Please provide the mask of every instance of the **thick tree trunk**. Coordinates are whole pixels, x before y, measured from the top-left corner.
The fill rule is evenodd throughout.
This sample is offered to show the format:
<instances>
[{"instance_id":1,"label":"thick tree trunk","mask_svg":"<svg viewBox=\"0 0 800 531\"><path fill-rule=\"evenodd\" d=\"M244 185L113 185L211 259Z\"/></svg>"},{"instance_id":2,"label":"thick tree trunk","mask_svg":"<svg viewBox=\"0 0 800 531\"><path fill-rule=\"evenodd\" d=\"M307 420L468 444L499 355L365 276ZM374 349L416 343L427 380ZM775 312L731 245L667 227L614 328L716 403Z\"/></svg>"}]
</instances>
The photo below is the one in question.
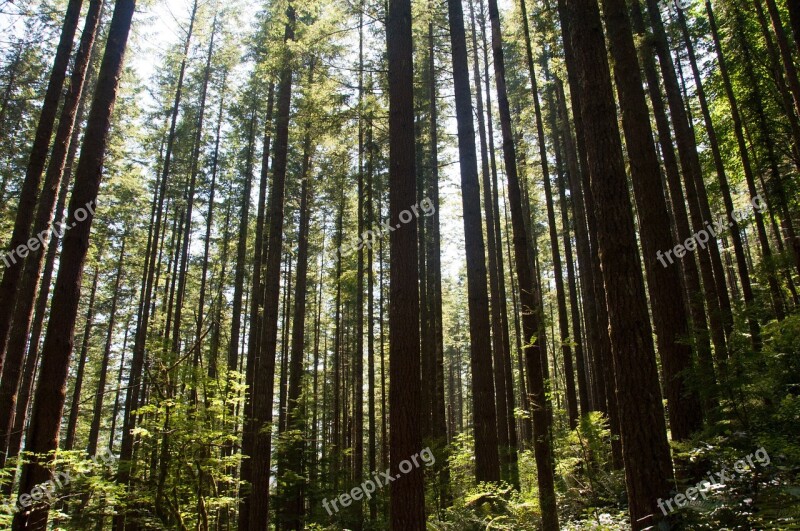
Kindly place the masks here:
<instances>
[{"instance_id":1,"label":"thick tree trunk","mask_svg":"<svg viewBox=\"0 0 800 531\"><path fill-rule=\"evenodd\" d=\"M597 218L599 251L608 303L614 374L625 467L630 515L635 530L657 524L657 498L668 495L673 477L653 342L630 201L605 43L598 5L594 0L571 0L569 4L570 34L575 61L567 66L577 72L587 158L587 167Z\"/></svg>"},{"instance_id":2,"label":"thick tree trunk","mask_svg":"<svg viewBox=\"0 0 800 531\"><path fill-rule=\"evenodd\" d=\"M83 113L84 98L83 91L93 53L95 37L97 33L103 4L102 0L93 0L90 4L70 81L70 86L62 111L39 202L33 224L32 235L41 235L39 246L31 247L23 269L19 290L15 292L16 306L13 310L13 323L7 345L0 342L0 361L5 353L6 363L1 363L3 374L0 390L0 459L0 467L4 462L15 406L22 370L23 360L30 333L38 290L45 289L40 283L47 256L46 251L50 238L57 239L50 231L56 214L55 210L63 185L65 170L74 156L73 142L77 144L76 123ZM13 299L5 302L11 307L15 304Z\"/></svg>"},{"instance_id":3,"label":"thick tree trunk","mask_svg":"<svg viewBox=\"0 0 800 531\"><path fill-rule=\"evenodd\" d=\"M31 429L26 444L26 450L39 455L56 450L65 397L65 390L70 354L73 344L83 266L88 250L90 233L106 150L112 112L122 71L123 61L136 0L117 0L85 134L67 219L67 224L73 227L65 236L52 305L52 312L42 353L42 364L39 380L48 384L37 386L31 418ZM24 466L19 492L28 492L34 486L50 479L49 456ZM47 524L48 508L37 508L15 514L14 529L42 529ZM85 216L84 221L78 223L78 217Z\"/></svg>"},{"instance_id":4,"label":"thick tree trunk","mask_svg":"<svg viewBox=\"0 0 800 531\"><path fill-rule=\"evenodd\" d=\"M670 426L673 440L685 440L702 427L702 413L699 400L688 381L693 370L691 346L685 340L689 334L689 323L686 313L687 303L682 288L679 268L666 263L661 254L674 247L675 243L671 233L670 221L661 174L650 123L650 117L625 0L603 0L603 12L614 65L614 74L622 112L622 119L639 221L639 229L658 349L662 363L663 377L668 402Z\"/></svg>"},{"instance_id":5,"label":"thick tree trunk","mask_svg":"<svg viewBox=\"0 0 800 531\"><path fill-rule=\"evenodd\" d=\"M67 6L60 37L29 157L26 173L20 191L13 231L8 246L8 253L2 258L6 266L0 284L0 299L3 303L0 307L0 373L3 368L15 306L23 271L24 260L28 253L28 242L31 235L31 225L34 219L42 175L45 165L67 70L70 60L73 42L81 12L82 0L70 0ZM66 142L69 138L68 134L60 142Z\"/></svg>"},{"instance_id":6,"label":"thick tree trunk","mask_svg":"<svg viewBox=\"0 0 800 531\"><path fill-rule=\"evenodd\" d=\"M391 425L390 459L391 473L400 477L390 485L390 523L392 530L425 530L425 501L422 469L416 468L405 474L400 473L400 463L421 451L422 444L419 423L421 408L421 373L419 317L417 228L414 222L401 227L400 214L416 202L415 162L412 27L411 1L407 0L390 0L387 21L389 96L389 189L390 203L389 222L391 226L400 226L390 237L390 375L391 381L389 410Z\"/></svg>"}]
</instances>

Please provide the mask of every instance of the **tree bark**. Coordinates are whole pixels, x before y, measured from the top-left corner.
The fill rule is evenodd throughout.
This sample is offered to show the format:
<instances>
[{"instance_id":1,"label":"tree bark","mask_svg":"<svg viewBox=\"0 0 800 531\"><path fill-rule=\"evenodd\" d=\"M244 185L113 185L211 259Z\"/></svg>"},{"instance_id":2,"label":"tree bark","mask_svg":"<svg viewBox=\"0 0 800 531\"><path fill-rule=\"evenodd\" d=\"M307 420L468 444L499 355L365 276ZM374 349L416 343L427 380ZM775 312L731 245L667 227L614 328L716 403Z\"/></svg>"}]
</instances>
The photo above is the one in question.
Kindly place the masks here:
<instances>
[{"instance_id":1,"label":"tree bark","mask_svg":"<svg viewBox=\"0 0 800 531\"><path fill-rule=\"evenodd\" d=\"M389 224L401 228L390 234L390 310L389 314L390 334L389 342L390 356L390 460L391 474L400 476L390 487L390 526L396 530L424 530L426 523L423 473L420 467L401 475L399 468L401 462L420 452L422 443L418 420L421 413L421 373L419 317L417 228L414 222L401 227L400 215L416 201L412 32L411 2L407 0L390 0L388 5L387 32L389 91L389 191L390 201Z\"/></svg>"},{"instance_id":2,"label":"tree bark","mask_svg":"<svg viewBox=\"0 0 800 531\"><path fill-rule=\"evenodd\" d=\"M597 220L599 252L608 305L614 376L625 467L630 515L634 530L657 524L659 510L655 501L669 492L673 478L652 336L630 201L606 49L598 5L594 0L570 0L569 5L570 31L575 61L567 66L577 72L587 158L587 171L589 175ZM641 162L632 158L632 165Z\"/></svg>"},{"instance_id":3,"label":"tree bark","mask_svg":"<svg viewBox=\"0 0 800 531\"><path fill-rule=\"evenodd\" d=\"M523 347L526 352L526 363L534 432L534 451L537 468L537 480L542 517L542 524L545 531L558 529L558 517L554 487L554 464L551 439L552 413L550 401L545 392L546 365L542 362L540 327L541 320L538 290L534 284L533 267L529 260L529 250L522 203L522 196L518 177L516 156L506 84L505 69L499 13L496 0L489 0L488 6L492 33L492 48L506 173L508 189L508 200L510 206L522 318Z\"/></svg>"},{"instance_id":4,"label":"tree bark","mask_svg":"<svg viewBox=\"0 0 800 531\"><path fill-rule=\"evenodd\" d=\"M96 202L108 140L111 118L122 70L123 60L136 0L117 0L85 134L66 224L74 227L65 235L60 264L51 307L55 310L51 315L42 354L42 364L39 380L48 384L37 386L31 418L31 429L26 444L26 450L39 455L56 450L65 397L65 387L79 299L83 266L88 250L90 229L94 215L92 209ZM19 492L28 492L34 486L50 479L50 456L35 460L23 468ZM38 508L17 513L14 519L13 529L42 529L47 524L48 508ZM87 215L83 222L77 223L78 210Z\"/></svg>"},{"instance_id":5,"label":"tree bark","mask_svg":"<svg viewBox=\"0 0 800 531\"><path fill-rule=\"evenodd\" d=\"M6 267L0 282L0 299L4 301L0 308L0 373L3 368L15 306L23 271L24 259L28 253L23 250L35 246L27 246L31 235L31 225L34 219L41 180L45 165L64 83L78 23L81 13L82 0L70 0L67 6L60 37L29 157L26 173L20 191L13 231L8 246L8 253L3 256Z\"/></svg>"}]
</instances>

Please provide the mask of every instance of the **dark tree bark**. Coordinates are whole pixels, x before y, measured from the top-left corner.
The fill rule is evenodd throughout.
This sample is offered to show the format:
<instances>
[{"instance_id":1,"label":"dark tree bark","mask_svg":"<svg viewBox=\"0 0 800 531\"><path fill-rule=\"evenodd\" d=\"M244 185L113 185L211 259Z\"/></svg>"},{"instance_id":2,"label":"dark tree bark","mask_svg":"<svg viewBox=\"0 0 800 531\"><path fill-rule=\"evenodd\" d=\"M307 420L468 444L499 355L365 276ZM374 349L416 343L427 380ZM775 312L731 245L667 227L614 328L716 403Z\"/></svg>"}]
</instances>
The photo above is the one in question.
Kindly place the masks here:
<instances>
[{"instance_id":1,"label":"dark tree bark","mask_svg":"<svg viewBox=\"0 0 800 531\"><path fill-rule=\"evenodd\" d=\"M95 205L101 178L112 114L122 70L123 60L136 0L117 0L85 134L67 219L67 225L76 224L65 236L52 304L53 308L42 353L42 364L39 380L48 384L37 386L31 418L31 428L26 444L26 450L38 455L56 450L65 397L65 390L70 354L73 344L83 266L88 251L89 235L94 214L89 208ZM29 492L32 487L50 479L49 462L52 456L34 461L23 468L20 491ZM13 529L43 529L47 522L48 508L38 508L17 513L14 519ZM87 215L83 222L77 223L77 211Z\"/></svg>"},{"instance_id":2,"label":"dark tree bark","mask_svg":"<svg viewBox=\"0 0 800 531\"><path fill-rule=\"evenodd\" d=\"M578 409L572 353L566 304L566 292L563 279L563 272L556 221L546 139L544 131L544 121L541 108L538 84L534 63L529 26L525 1L521 0L520 4L526 52L526 58L529 76L531 80L531 90L534 106L538 145L542 170L549 229L550 243L553 261L559 325L561 349L564 362L564 373L566 385L567 411L570 429L577 427Z\"/></svg>"},{"instance_id":3,"label":"dark tree bark","mask_svg":"<svg viewBox=\"0 0 800 531\"><path fill-rule=\"evenodd\" d=\"M492 48L503 144L503 150L508 188L508 201L510 207L522 319L523 346L526 352L526 364L534 430L534 452L537 465L537 479L542 517L542 524L545 531L558 529L558 517L554 487L554 466L551 437L552 413L550 401L545 392L545 382L546 366L543 362L542 348L540 302L538 298L538 287L534 285L533 268L529 260L528 235L526 231L521 192L517 169L517 163L505 77L505 70L499 14L496 0L489 0L488 6L492 32Z\"/></svg>"},{"instance_id":4,"label":"dark tree bark","mask_svg":"<svg viewBox=\"0 0 800 531\"><path fill-rule=\"evenodd\" d=\"M391 425L390 458L391 474L400 476L390 487L390 526L396 530L425 530L425 501L422 469L416 468L407 474L400 474L399 466L401 462L420 452L422 444L419 423L421 411L421 373L419 317L417 226L411 222L390 235L390 336L389 340L391 385L389 410ZM416 201L412 33L411 4L409 0L390 0L388 5L387 32L389 90L389 189L390 203L389 222L391 226L399 226L401 213Z\"/></svg>"},{"instance_id":5,"label":"dark tree bark","mask_svg":"<svg viewBox=\"0 0 800 531\"><path fill-rule=\"evenodd\" d=\"M291 351L288 370L289 374L287 401L287 436L291 438L285 451L286 472L290 475L283 478L282 503L279 509L281 529L303 530L305 491L307 487L304 480L303 463L303 456L305 445L302 435L305 421L305 408L300 400L302 383L304 373L303 362L303 355L305 344L305 328L307 287L309 232L312 189L309 173L312 150L311 135L307 128L303 144L303 155L300 179L301 183L300 214L298 233L298 248L296 272L294 317L292 324Z\"/></svg>"},{"instance_id":6,"label":"dark tree bark","mask_svg":"<svg viewBox=\"0 0 800 531\"><path fill-rule=\"evenodd\" d=\"M70 0L65 14L60 37L29 157L26 173L20 191L13 231L8 246L9 255L5 255L6 268L0 281L0 299L4 301L0 308L0 373L3 369L12 321L25 259L27 255L28 242L31 235L31 225L34 219L41 180L44 170L51 139L78 23L81 13L82 0ZM60 141L67 141L69 135Z\"/></svg>"},{"instance_id":7,"label":"dark tree bark","mask_svg":"<svg viewBox=\"0 0 800 531\"><path fill-rule=\"evenodd\" d=\"M280 271L280 261L282 250L285 191L290 111L292 91L292 68L289 62L290 52L286 49L286 62L280 74L277 92L276 121L272 187L269 208L269 244L266 261L264 317L261 343L252 392L253 396L254 444L251 458L253 463L252 490L246 498L239 519L239 529L255 530L264 528L269 519L269 492L272 434L269 425L272 421L272 405L274 393L275 360L277 341ZM295 24L295 10L291 4L287 7L284 40L286 44L294 40Z\"/></svg>"},{"instance_id":8,"label":"dark tree bark","mask_svg":"<svg viewBox=\"0 0 800 531\"><path fill-rule=\"evenodd\" d=\"M570 34L575 60L567 66L577 72L587 158L587 167L597 220L599 252L609 311L610 332L630 515L634 529L641 529L655 524L659 513L656 500L669 492L673 477L654 349L629 193L608 61L598 5L594 0L571 0L568 5L570 21ZM641 162L632 158L633 165Z\"/></svg>"},{"instance_id":9,"label":"dark tree bark","mask_svg":"<svg viewBox=\"0 0 800 531\"><path fill-rule=\"evenodd\" d=\"M701 203L705 188L694 134L691 128L691 122L687 114L658 6L657 0L646 0L653 36L652 42L659 60L670 113L674 129L681 169L683 174L686 195L693 232L705 230L706 222L712 222L710 212L705 211ZM732 323L730 317L730 304L724 304L727 293L717 244L713 242L704 249L697 252L707 304L712 337L717 357L726 358L728 328ZM706 374L707 381L713 385L713 374ZM679 200L673 197L673 204ZM699 355L706 355L701 350ZM692 234L686 234L687 239ZM722 284L722 291L718 288Z\"/></svg>"},{"instance_id":10,"label":"dark tree bark","mask_svg":"<svg viewBox=\"0 0 800 531\"><path fill-rule=\"evenodd\" d=\"M645 75L656 124L671 202L671 210L678 240L683 241L692 235L682 187L679 167L673 144L673 138L660 87L661 83L656 68L653 50L649 43L640 49L640 59ZM699 360L711 358L711 346L703 295L697 263L694 257L687 257L680 262L683 272L683 277L692 323L692 336L696 354ZM647 36L640 4L634 1L631 11L631 20L635 31L642 36ZM721 361L725 360L725 351L717 352L717 359ZM713 389L706 389L710 392L706 400L714 396Z\"/></svg>"},{"instance_id":11,"label":"dark tree bark","mask_svg":"<svg viewBox=\"0 0 800 531\"><path fill-rule=\"evenodd\" d=\"M702 427L702 412L698 397L687 381L693 370L691 346L686 341L689 335L689 324L686 312L687 305L681 283L679 267L664 267L659 255L675 245L671 232L670 219L650 122L650 117L642 81L632 30L624 0L603 0L603 12L614 65L614 74L622 112L622 119L639 221L640 235L658 349L661 359L669 412L670 427L674 440L685 440Z\"/></svg>"},{"instance_id":12,"label":"dark tree bark","mask_svg":"<svg viewBox=\"0 0 800 531\"><path fill-rule=\"evenodd\" d=\"M54 223L55 211L73 142L78 142L73 134L84 101L83 91L91 59L103 4L102 0L92 0L90 4L70 81L70 86L62 111L33 224L32 235L42 235L41 245L31 247L21 276L19 290L15 291L14 298L3 303L13 307L13 319L8 344L0 343L0 364L3 374L0 390L0 458L0 467L4 462L6 449L13 420L18 388L22 374L22 365L34 315L35 305L46 260L48 244L52 236L49 228ZM2 358L5 353L6 363L2 364Z\"/></svg>"},{"instance_id":13,"label":"dark tree bark","mask_svg":"<svg viewBox=\"0 0 800 531\"><path fill-rule=\"evenodd\" d=\"M489 305L487 289L487 276L480 204L480 187L478 179L474 124L472 119L471 96L463 14L460 0L448 0L448 6L458 128L459 154L466 253L469 312L473 409L475 445L476 481L497 481L501 478L498 466L498 434L503 433L507 439L508 434L505 416L495 416L495 395L492 383L492 351L490 343ZM504 447L502 452L508 452L510 448ZM505 395L496 397L505 401ZM495 352L496 356L503 354Z\"/></svg>"}]
</instances>

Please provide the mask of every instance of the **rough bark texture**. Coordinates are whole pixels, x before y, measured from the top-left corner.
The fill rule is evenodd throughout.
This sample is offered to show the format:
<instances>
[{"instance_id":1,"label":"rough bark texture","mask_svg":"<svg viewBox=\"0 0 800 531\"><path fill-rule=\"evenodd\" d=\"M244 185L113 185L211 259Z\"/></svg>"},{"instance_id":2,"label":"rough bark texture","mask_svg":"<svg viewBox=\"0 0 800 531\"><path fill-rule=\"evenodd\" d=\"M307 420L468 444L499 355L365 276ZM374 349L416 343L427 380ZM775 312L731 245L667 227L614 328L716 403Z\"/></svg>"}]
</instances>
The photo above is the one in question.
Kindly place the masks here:
<instances>
[{"instance_id":1,"label":"rough bark texture","mask_svg":"<svg viewBox=\"0 0 800 531\"><path fill-rule=\"evenodd\" d=\"M417 468L406 474L399 474L399 464L421 450L421 439L418 420L421 413L420 351L417 229L415 223L400 226L400 213L411 206L416 201L412 33L411 0L390 0L387 23L389 94L389 189L390 203L389 224L399 228L390 235L390 300L389 323L390 374L389 407L391 425L390 436L390 459L391 473L400 477L390 485L390 525L393 530L425 530L425 502L422 470Z\"/></svg>"},{"instance_id":2,"label":"rough bark texture","mask_svg":"<svg viewBox=\"0 0 800 531\"><path fill-rule=\"evenodd\" d=\"M668 494L672 480L672 469L650 324L633 219L608 62L598 5L595 0L570 0L569 7L571 38L575 53L575 62L567 66L577 71L589 174L597 218L599 252L609 311L610 332L630 515L634 529L641 529L656 524L660 513L655 500Z\"/></svg>"},{"instance_id":3,"label":"rough bark texture","mask_svg":"<svg viewBox=\"0 0 800 531\"><path fill-rule=\"evenodd\" d=\"M29 435L26 444L26 450L36 454L44 454L57 449L60 424L63 411L69 355L72 350L83 266L88 251L90 231L94 213L86 207L95 205L101 177L112 113L122 72L123 61L136 0L117 0L85 134L66 224L74 227L65 235L59 271L54 291L51 316L42 353L42 365L38 382L48 382L36 388ZM50 479L49 461L51 456L34 461L23 468L20 491L27 492L34 486ZM14 529L44 529L48 516L47 506L17 513L14 519ZM75 214L82 209L88 216L78 224Z\"/></svg>"}]
</instances>

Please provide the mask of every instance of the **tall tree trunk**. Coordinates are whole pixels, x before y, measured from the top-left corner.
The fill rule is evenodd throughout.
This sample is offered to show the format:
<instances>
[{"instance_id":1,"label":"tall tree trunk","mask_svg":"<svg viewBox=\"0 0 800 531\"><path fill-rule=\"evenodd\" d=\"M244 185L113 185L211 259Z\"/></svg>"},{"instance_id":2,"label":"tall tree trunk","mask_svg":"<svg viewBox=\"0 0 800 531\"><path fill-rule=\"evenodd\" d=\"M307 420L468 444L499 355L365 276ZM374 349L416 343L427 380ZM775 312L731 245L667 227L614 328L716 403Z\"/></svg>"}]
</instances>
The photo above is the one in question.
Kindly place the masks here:
<instances>
[{"instance_id":1,"label":"tall tree trunk","mask_svg":"<svg viewBox=\"0 0 800 531\"><path fill-rule=\"evenodd\" d=\"M162 168L156 188L155 218L145 255L146 259L146 267L144 267L141 297L128 384L126 395L120 460L122 464L119 468L116 481L122 485L127 485L130 480L131 469L134 446L134 438L132 430L137 421L134 413L142 396L142 374L144 366L146 345L150 324L155 286L159 285L156 279L156 258L159 254L159 239L162 229L166 230L166 223L163 223L165 199L171 170L172 154L174 148L175 134L182 95L188 53L197 11L197 2L194 1L189 26L183 49L183 58L180 67L173 106L171 111L170 126ZM113 518L113 527L115 531L123 531L126 515L121 512Z\"/></svg>"},{"instance_id":2,"label":"tall tree trunk","mask_svg":"<svg viewBox=\"0 0 800 531\"><path fill-rule=\"evenodd\" d=\"M102 0L92 0L90 4L70 81L70 87L62 110L51 156L49 161L41 194L33 223L32 234L39 238L40 245L31 246L24 267L19 288L14 294L14 298L5 303L13 307L13 323L7 345L0 341L0 364L3 374L0 390L0 467L4 462L22 370L23 360L30 333L38 291L43 288L40 283L47 256L46 250L50 241L56 206L64 183L65 168L71 160L70 153L74 156L73 142L78 143L74 133L77 121L82 115L84 97L83 90L92 56L103 4ZM7 363L2 363L3 354Z\"/></svg>"},{"instance_id":3,"label":"tall tree trunk","mask_svg":"<svg viewBox=\"0 0 800 531\"><path fill-rule=\"evenodd\" d=\"M704 211L701 204L704 187L702 173L695 139L682 97L674 65L668 44L658 5L657 0L647 0L646 3L653 32L653 44L660 63L663 82L666 92L668 105L674 128L679 158L683 176L690 217L695 233L706 229L706 222L712 222L710 214ZM715 241L705 248L697 251L708 310L712 337L717 357L726 358L728 326L731 322L728 317L729 305L727 309L721 299L727 296L727 288L724 284L724 274L719 260L719 269L714 264L719 258L719 250ZM723 276L722 281L723 293L718 289L720 272ZM706 374L706 382L712 382L713 374ZM698 355L706 355L701 349ZM673 197L673 204L679 200ZM692 234L685 234L687 239Z\"/></svg>"},{"instance_id":4,"label":"tall tree trunk","mask_svg":"<svg viewBox=\"0 0 800 531\"><path fill-rule=\"evenodd\" d=\"M119 297L120 284L122 279L125 254L127 233L124 233L121 238L120 252L117 264L117 269L112 294L111 306L109 312L109 320L102 360L98 376L97 390L95 395L93 411L87 446L87 454L92 457L96 454L105 395L106 384L109 367Z\"/></svg>"},{"instance_id":5,"label":"tall tree trunk","mask_svg":"<svg viewBox=\"0 0 800 531\"><path fill-rule=\"evenodd\" d=\"M72 450L74 446L78 418L80 411L81 396L90 341L94 323L95 307L99 270L95 268L85 322L84 332L77 360L78 361L67 427L63 448L68 451Z\"/></svg>"},{"instance_id":6,"label":"tall tree trunk","mask_svg":"<svg viewBox=\"0 0 800 531\"><path fill-rule=\"evenodd\" d=\"M571 0L568 5L570 21L570 35L575 61L567 66L577 72L587 158L587 169L596 211L599 251L608 304L613 363L631 520L634 529L642 529L655 524L656 500L669 492L673 477L654 349L630 200L608 62L598 4L593 0Z\"/></svg>"},{"instance_id":7,"label":"tall tree trunk","mask_svg":"<svg viewBox=\"0 0 800 531\"><path fill-rule=\"evenodd\" d=\"M6 266L0 284L0 297L4 302L0 307L0 373L3 368L15 306L23 271L24 260L27 255L27 243L31 235L31 226L34 219L41 180L45 165L67 70L70 60L73 42L81 12L82 0L70 0L67 6L60 37L29 157L26 173L20 191L13 231L8 246L8 253L2 256Z\"/></svg>"},{"instance_id":8,"label":"tall tree trunk","mask_svg":"<svg viewBox=\"0 0 800 531\"><path fill-rule=\"evenodd\" d=\"M401 226L400 213L416 202L415 161L412 31L411 0L390 0L387 21L389 96L389 185L390 205L389 222L391 226L400 226L390 237L390 371L391 473L400 477L390 486L390 524L393 529L425 530L425 501L422 469L416 468L402 475L399 468L401 462L420 452L422 443L418 420L420 415L421 372L419 318L417 226L413 223Z\"/></svg>"},{"instance_id":9,"label":"tall tree trunk","mask_svg":"<svg viewBox=\"0 0 800 531\"><path fill-rule=\"evenodd\" d=\"M19 386L13 421L13 428L9 431L8 448L7 454L0 451L0 466L4 466L3 457L12 458L17 456L21 447L23 434L27 424L30 399L32 395L36 372L39 364L40 340L48 304L55 259L60 247L60 236L54 233L49 243L32 322L23 372ZM80 127L75 126L73 130L71 143L64 172L66 178L62 180L55 210L55 221L60 226L63 222L68 189L71 184L72 170L78 150ZM80 123L84 114L86 99L82 98L76 123ZM4 488L4 493L10 495L14 483L8 482Z\"/></svg>"},{"instance_id":10,"label":"tall tree trunk","mask_svg":"<svg viewBox=\"0 0 800 531\"><path fill-rule=\"evenodd\" d=\"M558 529L558 518L554 486L554 464L551 439L552 413L550 401L545 392L545 366L542 361L540 330L541 326L540 303L537 296L538 290L534 284L533 267L529 260L529 249L522 203L522 196L518 177L516 156L506 84L501 30L497 0L489 0L488 6L492 33L492 48L503 144L503 150L508 188L508 200L510 206L522 318L523 345L526 350L526 362L534 432L534 451L537 468L537 480L542 517L542 526L545 531Z\"/></svg>"},{"instance_id":11,"label":"tall tree trunk","mask_svg":"<svg viewBox=\"0 0 800 531\"><path fill-rule=\"evenodd\" d=\"M678 20L686 46L688 57L695 81L696 90L718 177L727 216L731 225L730 230L746 309L752 344L755 350L759 350L761 343L760 326L754 314L754 296L742 242L740 227L735 215L735 210L718 140L710 112L701 76L695 55L694 47L683 10L678 8ZM767 278L776 314L781 320L785 315L781 298L780 288L774 271L768 271ZM731 113L739 114L734 102ZM746 173L750 164L744 164ZM739 120L737 115L734 121Z\"/></svg>"},{"instance_id":12,"label":"tall tree trunk","mask_svg":"<svg viewBox=\"0 0 800 531\"><path fill-rule=\"evenodd\" d=\"M303 155L300 179L301 183L300 214L298 233L298 247L295 289L295 301L291 343L291 351L288 371L289 375L287 402L287 435L290 439L284 449L286 468L284 475L281 495L283 499L282 507L279 508L281 529L303 530L306 483L304 482L303 459L305 444L302 435L305 421L305 409L300 401L303 376L303 354L305 347L305 331L310 213L312 198L312 189L309 173L312 150L311 138L309 130L311 124L307 124L303 147ZM308 86L313 87L313 63Z\"/></svg>"},{"instance_id":13,"label":"tall tree trunk","mask_svg":"<svg viewBox=\"0 0 800 531\"><path fill-rule=\"evenodd\" d=\"M66 224L74 227L65 235L60 264L51 307L55 310L51 316L42 353L42 364L39 380L48 384L37 386L31 418L31 428L25 449L38 456L56 450L65 397L65 390L70 354L73 344L83 266L88 250L89 236L94 215L92 209L96 202L107 145L111 116L116 98L132 18L136 0L117 0L85 134ZM28 492L34 486L50 479L49 463L53 457L48 455L23 466L20 492ZM13 529L43 529L48 519L48 508L27 509L15 515ZM77 223L78 216L85 217L83 222Z\"/></svg>"},{"instance_id":14,"label":"tall tree trunk","mask_svg":"<svg viewBox=\"0 0 800 531\"><path fill-rule=\"evenodd\" d=\"M472 115L466 45L466 37L460 0L448 0L448 6L458 128L459 152L467 271L472 381L472 396L473 400L476 474L476 481L500 481L498 446L498 435L504 435L507 444L508 431L505 416L496 416L495 399L505 401L505 396L494 392L492 382L492 351L490 341L489 303L487 289L487 276L480 204L480 188L478 176L474 125ZM504 467L508 465L507 456L509 449L506 445L501 451L506 453ZM499 330L495 330L498 340L502 340ZM495 362L502 353L495 351ZM501 383L505 383L504 374L501 373Z\"/></svg>"},{"instance_id":15,"label":"tall tree trunk","mask_svg":"<svg viewBox=\"0 0 800 531\"><path fill-rule=\"evenodd\" d=\"M576 364L575 370L578 383L578 390L577 397L581 412L586 413L589 409L589 402L582 334L581 316L578 301L577 283L570 226L569 208L566 198L566 190L564 160L564 145L557 115L558 109L555 84L559 80L549 80L553 84L548 92L549 122L554 141L556 156L557 185L562 227L562 238L564 242L565 260L567 267L567 276L572 324L572 333L569 340L574 347ZM546 71L548 80L551 75Z\"/></svg>"},{"instance_id":16,"label":"tall tree trunk","mask_svg":"<svg viewBox=\"0 0 800 531\"><path fill-rule=\"evenodd\" d=\"M566 292L563 279L563 273L554 206L552 187L542 113L533 57L527 12L525 0L521 0L520 4L526 50L526 57L534 106L538 144L540 152L540 162L542 167L550 240L553 262L559 323L561 349L564 362L564 369L566 385L567 413L571 430L577 426L578 408L573 363L566 304Z\"/></svg>"},{"instance_id":17,"label":"tall tree trunk","mask_svg":"<svg viewBox=\"0 0 800 531\"><path fill-rule=\"evenodd\" d=\"M428 30L429 52L429 102L431 127L430 132L430 161L431 171L429 176L427 197L430 201L432 215L424 214L429 221L430 233L426 247L427 280L431 352L431 370L428 377L423 379L423 385L428 385L431 402L431 436L438 452L446 451L446 432L443 359L444 355L442 294L440 209L439 192L439 148L437 86L435 63L434 24L429 23ZM436 471L438 495L443 507L449 504L448 492L449 472L447 455L443 452Z\"/></svg>"},{"instance_id":18,"label":"tall tree trunk","mask_svg":"<svg viewBox=\"0 0 800 531\"><path fill-rule=\"evenodd\" d=\"M277 337L280 275L284 217L284 198L288 148L289 122L292 91L292 67L289 63L290 53L288 49L284 51L286 62L280 73L277 94L275 145L273 164L273 180L270 201L269 245L266 258L265 295L262 341L252 392L255 441L251 458L253 463L252 490L246 500L239 519L239 529L259 530L269 522L269 492L272 437L270 426L272 419L272 405L274 393L275 358L277 345ZM294 40L295 24L295 8L290 4L287 8L284 42L287 46ZM249 516L242 516L246 511Z\"/></svg>"},{"instance_id":19,"label":"tall tree trunk","mask_svg":"<svg viewBox=\"0 0 800 531\"><path fill-rule=\"evenodd\" d=\"M702 427L702 413L699 400L688 380L693 370L691 345L684 342L690 331L686 310L687 306L678 267L670 267L660 255L674 246L665 194L649 116L632 30L624 0L603 0L603 12L614 65L614 74L622 112L622 119L639 221L639 228L658 349L661 359L669 411L670 428L674 440L685 440Z\"/></svg>"},{"instance_id":20,"label":"tall tree trunk","mask_svg":"<svg viewBox=\"0 0 800 531\"><path fill-rule=\"evenodd\" d=\"M658 133L661 150L671 202L672 212L678 241L684 241L692 235L681 183L680 173L672 139L672 134L660 88L661 84L656 68L652 47L648 43L639 49L640 62L643 66ZM697 263L694 257L687 257L680 261L692 324L692 338L698 360L711 359L711 340L709 334L703 295ZM647 36L640 4L634 1L631 11L631 20L635 31L641 36ZM717 351L717 359L724 363L725 351ZM708 397L714 397L713 389L707 389Z\"/></svg>"}]
</instances>

